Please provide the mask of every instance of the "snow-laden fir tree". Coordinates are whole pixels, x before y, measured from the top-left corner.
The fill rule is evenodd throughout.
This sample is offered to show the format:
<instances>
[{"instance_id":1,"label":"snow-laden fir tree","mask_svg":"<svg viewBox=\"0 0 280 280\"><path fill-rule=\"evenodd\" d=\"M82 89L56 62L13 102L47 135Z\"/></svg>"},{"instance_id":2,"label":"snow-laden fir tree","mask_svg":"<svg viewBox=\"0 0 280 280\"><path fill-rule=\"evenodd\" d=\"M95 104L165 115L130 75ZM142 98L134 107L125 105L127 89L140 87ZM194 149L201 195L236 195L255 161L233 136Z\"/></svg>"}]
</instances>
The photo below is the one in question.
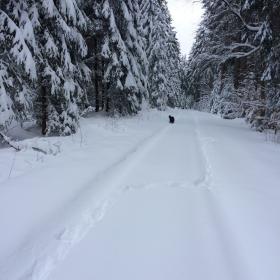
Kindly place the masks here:
<instances>
[{"instance_id":1,"label":"snow-laden fir tree","mask_svg":"<svg viewBox=\"0 0 280 280\"><path fill-rule=\"evenodd\" d=\"M168 91L167 100L167 106L172 107L172 108L176 107L183 108L184 104L185 97L182 91L182 80L180 75L182 58L180 56L180 50L178 41L176 37L176 34L171 25L171 18L169 17L170 21L169 28L169 34L167 42L167 55L168 61L167 86Z\"/></svg>"},{"instance_id":2,"label":"snow-laden fir tree","mask_svg":"<svg viewBox=\"0 0 280 280\"><path fill-rule=\"evenodd\" d=\"M30 107L34 108L37 121L41 127L43 134L55 133L65 135L76 131L78 123L79 111L87 104L84 89L89 79L89 70L82 61L87 52L87 47L81 33L86 27L86 20L76 1L70 0L49 1L45 0L38 1L28 0L7 0L1 3L1 40L5 43L1 44L2 53L1 66L1 95L3 99L0 106L8 113L1 113L2 123L9 123L13 119L22 118L31 111Z\"/></svg>"},{"instance_id":3,"label":"snow-laden fir tree","mask_svg":"<svg viewBox=\"0 0 280 280\"><path fill-rule=\"evenodd\" d=\"M137 60L137 50L138 34L135 29L135 22L131 2L128 6L125 1L113 1L105 0L100 2L95 6L94 16L90 17L93 21L95 16L100 22L100 29L98 39L100 54L99 58L102 62L95 71L103 74L94 77L97 89L97 82L103 86L102 95L98 98L104 106L101 106L112 113L129 114L136 113L141 107L141 102L145 89L145 79L140 65ZM97 101L95 106L100 106Z\"/></svg>"},{"instance_id":4,"label":"snow-laden fir tree","mask_svg":"<svg viewBox=\"0 0 280 280\"><path fill-rule=\"evenodd\" d=\"M0 6L0 130L7 130L10 126L16 122L20 122L28 118L32 110L33 84L37 77L36 66L32 53L36 46L33 29L29 18L28 9L28 4L24 1L1 1Z\"/></svg>"},{"instance_id":5,"label":"snow-laden fir tree","mask_svg":"<svg viewBox=\"0 0 280 280\"><path fill-rule=\"evenodd\" d=\"M36 116L39 124L41 125L43 134L56 133L62 135L71 134L77 130L78 122L80 111L84 109L87 103L87 98L85 90L90 78L90 71L81 59L87 55L87 45L81 33L87 28L87 19L79 6L77 1L73 0L63 0L55 1L41 0L33 5L34 15L33 21L37 24L35 30L35 35L39 50L36 59L39 71L36 110Z\"/></svg>"},{"instance_id":6,"label":"snow-laden fir tree","mask_svg":"<svg viewBox=\"0 0 280 280\"><path fill-rule=\"evenodd\" d=\"M183 102L179 100L182 95L181 89L180 70L180 54L179 45L174 31L171 24L171 18L168 10L166 1L148 0L141 2L142 17L143 17L142 23L146 38L146 50L149 64L148 73L148 80L149 98L151 106L160 109L164 109L168 106L174 107L179 106Z\"/></svg>"}]
</instances>

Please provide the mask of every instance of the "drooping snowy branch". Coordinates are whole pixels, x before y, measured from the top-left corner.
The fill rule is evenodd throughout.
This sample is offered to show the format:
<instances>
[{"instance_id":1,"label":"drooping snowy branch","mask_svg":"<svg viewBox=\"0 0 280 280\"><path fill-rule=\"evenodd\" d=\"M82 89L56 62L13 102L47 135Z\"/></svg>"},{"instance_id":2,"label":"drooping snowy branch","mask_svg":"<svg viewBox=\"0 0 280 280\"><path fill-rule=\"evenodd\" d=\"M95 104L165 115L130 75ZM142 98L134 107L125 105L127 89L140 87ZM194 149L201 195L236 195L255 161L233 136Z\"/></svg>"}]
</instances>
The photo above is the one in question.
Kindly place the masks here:
<instances>
[{"instance_id":1,"label":"drooping snowy branch","mask_svg":"<svg viewBox=\"0 0 280 280\"><path fill-rule=\"evenodd\" d=\"M18 64L23 65L26 72L32 79L36 79L37 77L36 64L33 58L33 56L30 50L25 41L22 30L17 26L14 22L4 11L0 10L0 25L4 30L5 28L11 37L12 35L12 44L11 48L9 52L13 56L15 60ZM26 31L25 34L30 35L31 33Z\"/></svg>"},{"instance_id":2,"label":"drooping snowy branch","mask_svg":"<svg viewBox=\"0 0 280 280\"><path fill-rule=\"evenodd\" d=\"M241 14L241 9L240 7L236 8L233 7L228 0L220 0L224 3L225 3L231 13L238 17L238 18L242 23L244 27L250 31L255 32L259 32L261 25L257 26L255 26L248 24L244 18Z\"/></svg>"}]
</instances>

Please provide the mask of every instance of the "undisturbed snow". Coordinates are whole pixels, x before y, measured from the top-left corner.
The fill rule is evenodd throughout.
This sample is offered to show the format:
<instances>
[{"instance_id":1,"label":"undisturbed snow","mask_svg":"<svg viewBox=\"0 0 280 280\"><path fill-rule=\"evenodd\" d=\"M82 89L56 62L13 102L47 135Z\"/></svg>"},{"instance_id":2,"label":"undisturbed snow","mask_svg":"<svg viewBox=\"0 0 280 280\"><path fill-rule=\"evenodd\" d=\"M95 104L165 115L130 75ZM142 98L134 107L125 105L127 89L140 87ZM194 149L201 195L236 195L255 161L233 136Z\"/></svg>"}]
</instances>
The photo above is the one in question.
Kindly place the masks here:
<instances>
[{"instance_id":1,"label":"undisturbed snow","mask_svg":"<svg viewBox=\"0 0 280 280\"><path fill-rule=\"evenodd\" d=\"M266 141L262 135L249 130L242 120L222 120L218 116L192 111L174 110L170 112L148 111L134 118L114 119L98 115L82 121L81 130L75 136L60 138L34 138L22 141L23 151L18 153L10 149L0 149L0 280L93 280L183 279L202 280L280 280L280 218L280 146ZM51 155L44 155L31 150L32 146L44 147ZM167 122L169 112L175 116L176 122L173 126Z\"/></svg>"}]
</instances>

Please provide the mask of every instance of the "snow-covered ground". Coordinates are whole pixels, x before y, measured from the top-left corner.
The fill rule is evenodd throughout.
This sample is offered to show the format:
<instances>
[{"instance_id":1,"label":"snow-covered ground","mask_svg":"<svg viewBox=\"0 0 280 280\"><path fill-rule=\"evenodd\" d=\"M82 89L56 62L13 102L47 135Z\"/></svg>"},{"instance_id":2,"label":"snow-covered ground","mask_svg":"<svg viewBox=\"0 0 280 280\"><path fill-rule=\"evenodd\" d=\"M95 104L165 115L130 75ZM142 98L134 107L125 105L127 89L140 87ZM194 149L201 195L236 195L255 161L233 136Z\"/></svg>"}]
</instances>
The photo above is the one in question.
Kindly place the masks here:
<instances>
[{"instance_id":1,"label":"snow-covered ground","mask_svg":"<svg viewBox=\"0 0 280 280\"><path fill-rule=\"evenodd\" d=\"M198 280L280 280L280 146L266 141L263 135L249 130L242 120L223 120L216 116L199 112L175 110L170 112L145 112L136 117L115 120L97 115L83 121L78 135L61 138L32 138L21 142L24 151L16 152L11 149L0 149L0 280L93 280L144 280L185 279ZM167 122L169 113L175 115L176 122L173 126ZM30 148L36 146L48 151L50 155L45 155Z\"/></svg>"}]
</instances>

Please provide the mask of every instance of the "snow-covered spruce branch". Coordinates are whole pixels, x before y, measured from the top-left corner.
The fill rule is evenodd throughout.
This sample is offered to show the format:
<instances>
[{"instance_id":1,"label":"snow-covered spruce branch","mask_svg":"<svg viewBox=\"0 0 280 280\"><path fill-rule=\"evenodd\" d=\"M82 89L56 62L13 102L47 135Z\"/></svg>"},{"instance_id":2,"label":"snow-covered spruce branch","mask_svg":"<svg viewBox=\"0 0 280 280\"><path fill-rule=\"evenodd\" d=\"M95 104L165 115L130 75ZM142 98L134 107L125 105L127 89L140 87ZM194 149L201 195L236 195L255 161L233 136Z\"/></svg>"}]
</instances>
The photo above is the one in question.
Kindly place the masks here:
<instances>
[{"instance_id":1,"label":"snow-covered spruce branch","mask_svg":"<svg viewBox=\"0 0 280 280\"><path fill-rule=\"evenodd\" d=\"M11 54L15 59L18 65L24 63L26 73L33 79L37 79L36 65L31 52L28 47L22 35L22 31L20 29L10 17L2 10L0 10L0 25L4 26L7 24L8 31L12 34L13 34L13 45L10 51Z\"/></svg>"},{"instance_id":2,"label":"snow-covered spruce branch","mask_svg":"<svg viewBox=\"0 0 280 280\"><path fill-rule=\"evenodd\" d=\"M0 61L6 65L6 67L9 67L9 69L14 75L14 79L15 77L20 84L22 83L22 80L16 70L13 64L8 62L2 61ZM12 60L9 54L7 54L8 61L12 61Z\"/></svg>"},{"instance_id":3,"label":"snow-covered spruce branch","mask_svg":"<svg viewBox=\"0 0 280 280\"><path fill-rule=\"evenodd\" d=\"M9 145L9 146L13 148L17 151L20 151L21 149L18 145L17 146L15 142L14 144L14 140L13 142L9 137L4 134L5 133L0 132L0 137L4 142L5 143Z\"/></svg>"},{"instance_id":4,"label":"snow-covered spruce branch","mask_svg":"<svg viewBox=\"0 0 280 280\"><path fill-rule=\"evenodd\" d=\"M197 57L196 70L199 69L199 72L202 73L211 65L214 63L218 65L218 64L222 64L233 58L240 58L247 57L253 54L259 50L260 46L255 47L251 46L251 50L247 51L248 52L242 51L236 51L234 52L234 50L240 47L245 47L240 45L243 45L241 44L237 44L231 48L230 46L225 48L226 52L227 53L218 54L214 54L204 53L200 55ZM229 51L233 51L233 52L229 52ZM248 47L247 44L246 47Z\"/></svg>"},{"instance_id":5,"label":"snow-covered spruce branch","mask_svg":"<svg viewBox=\"0 0 280 280\"><path fill-rule=\"evenodd\" d=\"M258 49L260 47L247 43L232 43L231 45L227 46L226 45L226 49L231 50L231 51L235 50L239 48L248 48L252 50Z\"/></svg>"},{"instance_id":6,"label":"snow-covered spruce branch","mask_svg":"<svg viewBox=\"0 0 280 280\"><path fill-rule=\"evenodd\" d=\"M258 32L260 30L261 26L262 25L258 26L255 26L249 25L246 21L242 16L239 10L238 10L233 7L232 6L229 2L228 0L222 0L233 14L239 18L242 23L244 27L250 31L254 32Z\"/></svg>"},{"instance_id":7,"label":"snow-covered spruce branch","mask_svg":"<svg viewBox=\"0 0 280 280\"><path fill-rule=\"evenodd\" d=\"M261 46L259 45L255 46L251 44L247 43L232 43L231 45L225 46L221 44L217 44L212 46L211 48L211 52L200 55L200 59L204 60L205 61L210 61L223 63L230 59L235 58L247 57L260 50ZM244 49L249 49L247 50Z\"/></svg>"},{"instance_id":8,"label":"snow-covered spruce branch","mask_svg":"<svg viewBox=\"0 0 280 280\"><path fill-rule=\"evenodd\" d=\"M236 52L225 55L224 59L222 61L223 63L230 59L235 58L242 58L247 57L253 54L259 50L260 48L260 46L259 46L255 48L250 51L246 52L241 52L243 51L237 52Z\"/></svg>"},{"instance_id":9,"label":"snow-covered spruce branch","mask_svg":"<svg viewBox=\"0 0 280 280\"><path fill-rule=\"evenodd\" d=\"M223 48L226 53L222 55L222 63L226 62L228 59L237 58L247 57L253 54L259 50L261 46L256 46L246 43L234 43L230 45ZM239 49L246 48L250 49L248 51L242 50Z\"/></svg>"},{"instance_id":10,"label":"snow-covered spruce branch","mask_svg":"<svg viewBox=\"0 0 280 280\"><path fill-rule=\"evenodd\" d=\"M22 147L16 142L12 140L6 135L2 132L0 132L0 139L2 139L4 143L5 143L11 147L12 148L19 152L20 151L24 148ZM38 152L43 153L45 155L49 154L48 152L43 149L39 147L33 146L31 146L31 149Z\"/></svg>"}]
</instances>

